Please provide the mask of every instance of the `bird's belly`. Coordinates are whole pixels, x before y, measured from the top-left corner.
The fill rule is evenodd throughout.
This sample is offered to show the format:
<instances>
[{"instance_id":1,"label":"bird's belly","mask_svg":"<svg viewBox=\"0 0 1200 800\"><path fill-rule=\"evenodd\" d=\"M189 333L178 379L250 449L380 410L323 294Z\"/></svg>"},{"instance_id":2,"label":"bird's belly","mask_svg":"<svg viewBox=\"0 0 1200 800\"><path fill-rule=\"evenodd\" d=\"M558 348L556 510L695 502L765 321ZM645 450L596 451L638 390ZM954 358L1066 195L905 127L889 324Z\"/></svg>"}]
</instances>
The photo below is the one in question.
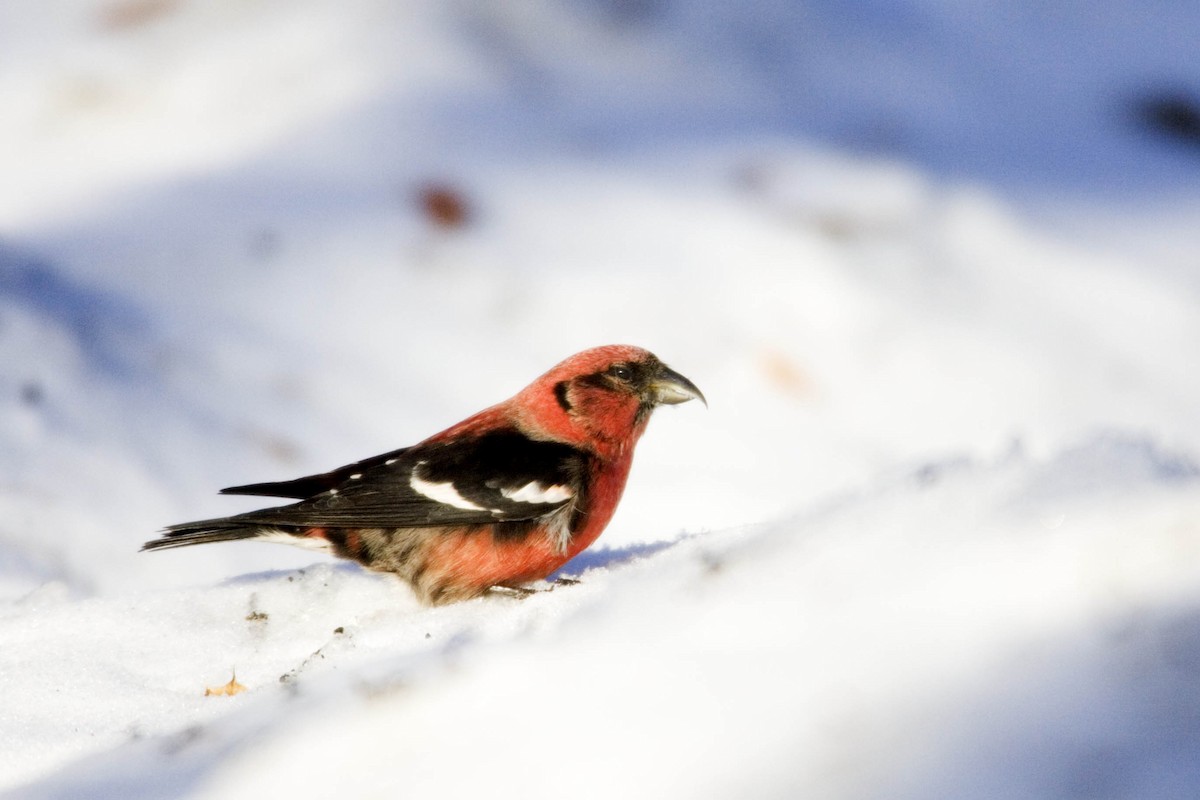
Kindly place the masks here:
<instances>
[{"instance_id":1,"label":"bird's belly","mask_svg":"<svg viewBox=\"0 0 1200 800\"><path fill-rule=\"evenodd\" d=\"M450 533L433 541L426 552L426 563L430 578L465 589L469 587L479 591L498 584L515 584L544 578L569 560L569 554L560 551L547 536L532 536L512 541L496 537L489 531L476 531Z\"/></svg>"}]
</instances>

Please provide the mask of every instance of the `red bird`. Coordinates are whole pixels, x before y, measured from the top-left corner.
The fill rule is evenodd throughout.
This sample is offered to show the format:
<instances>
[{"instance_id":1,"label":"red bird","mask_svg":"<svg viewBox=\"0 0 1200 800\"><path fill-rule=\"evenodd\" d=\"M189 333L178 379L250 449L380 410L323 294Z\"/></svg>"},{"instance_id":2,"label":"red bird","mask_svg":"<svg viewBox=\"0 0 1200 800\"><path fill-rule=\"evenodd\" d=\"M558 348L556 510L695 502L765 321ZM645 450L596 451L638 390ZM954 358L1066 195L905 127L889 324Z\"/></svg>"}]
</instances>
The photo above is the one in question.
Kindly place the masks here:
<instances>
[{"instance_id":1,"label":"red bird","mask_svg":"<svg viewBox=\"0 0 1200 800\"><path fill-rule=\"evenodd\" d=\"M226 488L221 493L293 498L301 502L227 517L173 525L143 551L238 539L283 542L322 549L375 570L394 573L410 584L425 603L441 604L478 596L497 586L513 588L549 575L595 541L612 517L626 483L635 447L655 406L705 398L697 387L647 351L633 346L607 346L587 350L566 359L514 396L416 444L324 473L291 480Z\"/></svg>"}]
</instances>

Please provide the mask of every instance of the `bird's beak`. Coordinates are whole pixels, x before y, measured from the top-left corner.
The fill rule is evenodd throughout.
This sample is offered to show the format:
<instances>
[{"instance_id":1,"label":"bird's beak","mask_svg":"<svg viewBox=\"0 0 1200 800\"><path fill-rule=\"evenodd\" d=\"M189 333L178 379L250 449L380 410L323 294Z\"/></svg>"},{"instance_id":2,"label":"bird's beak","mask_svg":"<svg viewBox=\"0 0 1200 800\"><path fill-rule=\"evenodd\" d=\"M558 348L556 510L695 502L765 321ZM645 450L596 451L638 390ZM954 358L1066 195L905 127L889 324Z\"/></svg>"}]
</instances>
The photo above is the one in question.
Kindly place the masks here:
<instances>
[{"instance_id":1,"label":"bird's beak","mask_svg":"<svg viewBox=\"0 0 1200 800\"><path fill-rule=\"evenodd\" d=\"M703 394L689 379L662 364L648 385L654 404L678 404L694 399L699 399L707 408L707 403Z\"/></svg>"}]
</instances>

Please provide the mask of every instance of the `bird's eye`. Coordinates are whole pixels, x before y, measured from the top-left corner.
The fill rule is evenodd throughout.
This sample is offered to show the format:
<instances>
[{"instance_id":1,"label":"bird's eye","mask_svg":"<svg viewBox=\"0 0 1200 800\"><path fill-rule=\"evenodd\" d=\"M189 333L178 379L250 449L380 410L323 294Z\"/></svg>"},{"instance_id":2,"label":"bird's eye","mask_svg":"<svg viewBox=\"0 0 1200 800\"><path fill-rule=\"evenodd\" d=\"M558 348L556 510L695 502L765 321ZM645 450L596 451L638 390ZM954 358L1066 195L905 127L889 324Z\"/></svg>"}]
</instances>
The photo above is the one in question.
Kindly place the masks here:
<instances>
[{"instance_id":1,"label":"bird's eye","mask_svg":"<svg viewBox=\"0 0 1200 800\"><path fill-rule=\"evenodd\" d=\"M608 371L610 375L620 381L628 383L632 381L633 377L633 372L631 368L623 364L618 364L611 367Z\"/></svg>"}]
</instances>

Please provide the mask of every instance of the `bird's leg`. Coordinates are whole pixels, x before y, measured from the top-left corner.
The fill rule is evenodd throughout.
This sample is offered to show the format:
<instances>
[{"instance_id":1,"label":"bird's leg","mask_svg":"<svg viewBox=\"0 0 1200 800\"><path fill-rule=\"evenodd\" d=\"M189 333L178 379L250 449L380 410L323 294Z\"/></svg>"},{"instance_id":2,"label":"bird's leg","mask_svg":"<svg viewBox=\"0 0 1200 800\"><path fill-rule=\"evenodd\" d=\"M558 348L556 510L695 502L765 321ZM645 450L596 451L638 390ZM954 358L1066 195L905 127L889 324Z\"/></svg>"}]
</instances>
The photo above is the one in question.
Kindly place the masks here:
<instances>
[{"instance_id":1,"label":"bird's leg","mask_svg":"<svg viewBox=\"0 0 1200 800\"><path fill-rule=\"evenodd\" d=\"M499 584L493 586L488 589L488 593L508 596L518 599L524 599L534 594L538 593L539 590L524 586L518 585Z\"/></svg>"},{"instance_id":2,"label":"bird's leg","mask_svg":"<svg viewBox=\"0 0 1200 800\"><path fill-rule=\"evenodd\" d=\"M540 589L518 584L498 584L489 588L489 593L502 594L519 599L523 599L535 594L549 592L560 586L572 586L581 582L571 578L558 577L549 582L548 588Z\"/></svg>"}]
</instances>

